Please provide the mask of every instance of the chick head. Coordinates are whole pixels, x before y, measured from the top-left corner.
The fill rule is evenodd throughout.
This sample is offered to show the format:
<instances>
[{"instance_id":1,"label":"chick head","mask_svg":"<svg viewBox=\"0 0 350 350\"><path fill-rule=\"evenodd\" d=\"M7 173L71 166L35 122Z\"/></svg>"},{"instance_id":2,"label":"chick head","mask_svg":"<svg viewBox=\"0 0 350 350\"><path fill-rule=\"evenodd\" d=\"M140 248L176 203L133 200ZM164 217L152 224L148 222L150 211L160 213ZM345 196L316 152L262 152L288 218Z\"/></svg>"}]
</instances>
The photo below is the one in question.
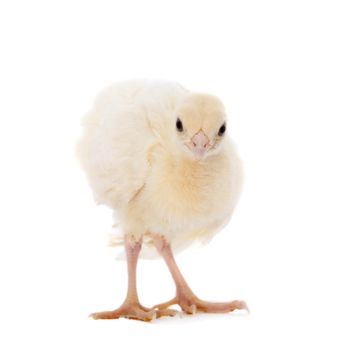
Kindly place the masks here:
<instances>
[{"instance_id":1,"label":"chick head","mask_svg":"<svg viewBox=\"0 0 350 350\"><path fill-rule=\"evenodd\" d=\"M201 160L207 157L218 153L225 138L226 130L226 116L224 107L220 100L215 96L204 94L189 94L179 106L176 111L173 122L175 141L179 149L185 156L195 160Z\"/></svg>"}]
</instances>

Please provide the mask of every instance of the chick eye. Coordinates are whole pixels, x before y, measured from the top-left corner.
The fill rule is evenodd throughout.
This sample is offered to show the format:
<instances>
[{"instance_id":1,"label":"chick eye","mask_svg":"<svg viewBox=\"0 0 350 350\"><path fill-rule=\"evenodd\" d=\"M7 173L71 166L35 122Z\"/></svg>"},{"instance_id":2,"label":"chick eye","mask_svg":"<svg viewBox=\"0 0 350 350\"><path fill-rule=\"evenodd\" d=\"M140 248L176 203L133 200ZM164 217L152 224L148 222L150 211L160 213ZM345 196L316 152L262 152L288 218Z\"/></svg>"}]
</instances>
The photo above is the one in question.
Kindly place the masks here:
<instances>
[{"instance_id":1,"label":"chick eye","mask_svg":"<svg viewBox=\"0 0 350 350\"><path fill-rule=\"evenodd\" d=\"M224 123L220 128L218 132L219 137L220 136L223 136L224 132L225 134L226 128L226 124Z\"/></svg>"},{"instance_id":2,"label":"chick eye","mask_svg":"<svg viewBox=\"0 0 350 350\"><path fill-rule=\"evenodd\" d=\"M183 125L180 119L178 118L177 117L176 123L176 127L179 132L182 132L183 130Z\"/></svg>"}]
</instances>

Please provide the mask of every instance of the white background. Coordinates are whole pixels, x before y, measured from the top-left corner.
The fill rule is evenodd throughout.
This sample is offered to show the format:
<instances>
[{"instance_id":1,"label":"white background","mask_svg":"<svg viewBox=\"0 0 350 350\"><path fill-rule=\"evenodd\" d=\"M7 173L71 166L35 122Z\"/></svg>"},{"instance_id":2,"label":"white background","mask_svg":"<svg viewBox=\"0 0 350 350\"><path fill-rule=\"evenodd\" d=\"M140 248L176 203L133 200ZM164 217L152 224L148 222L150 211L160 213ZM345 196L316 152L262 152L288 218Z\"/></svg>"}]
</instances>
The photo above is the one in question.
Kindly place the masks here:
<instances>
[{"instance_id":1,"label":"white background","mask_svg":"<svg viewBox=\"0 0 350 350\"><path fill-rule=\"evenodd\" d=\"M350 127L350 15L348 1L70 1L1 1L0 10L1 59L0 74L0 162L1 166L0 297L1 349L174 349L205 346L225 349L349 349L350 295L349 279ZM243 195L230 225L205 248L189 250L178 256L179 265L195 291L203 298L215 300L245 299L252 314L208 315L162 319L150 324L128 320L94 321L87 318L90 312L116 308L123 300L126 287L125 262L115 260L116 251L105 246L111 222L109 210L94 205L90 191L74 157L74 145L79 133L79 119L90 107L96 92L113 81L138 77L175 79L191 90L213 93L222 98L231 117L230 130L245 163L246 179ZM163 261L140 261L138 272L141 300L148 307L174 296L174 288Z\"/></svg>"}]
</instances>

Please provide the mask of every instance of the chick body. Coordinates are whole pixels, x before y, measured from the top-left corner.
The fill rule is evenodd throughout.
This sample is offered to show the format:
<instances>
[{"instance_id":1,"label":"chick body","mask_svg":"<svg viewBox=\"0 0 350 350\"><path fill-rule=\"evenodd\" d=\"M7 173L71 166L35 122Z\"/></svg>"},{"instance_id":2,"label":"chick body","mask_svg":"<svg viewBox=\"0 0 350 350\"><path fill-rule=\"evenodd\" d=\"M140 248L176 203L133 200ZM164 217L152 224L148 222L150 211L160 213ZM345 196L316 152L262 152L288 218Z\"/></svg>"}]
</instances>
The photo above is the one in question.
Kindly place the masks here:
<instances>
[{"instance_id":1,"label":"chick body","mask_svg":"<svg viewBox=\"0 0 350 350\"><path fill-rule=\"evenodd\" d=\"M181 249L198 240L206 241L228 222L239 196L242 183L242 169L241 162L227 134L220 151L201 160L194 160L182 155L175 140L175 122L177 108L187 100L191 93L176 83L164 81L140 81L121 82L104 90L97 98L93 108L83 120L84 131L78 146L78 156L85 172L97 202L109 206L113 211L121 226L121 233L131 235L138 239L143 236L145 241L153 234L162 234L175 250ZM200 108L209 108L195 103L194 107L200 116Z\"/></svg>"}]
</instances>

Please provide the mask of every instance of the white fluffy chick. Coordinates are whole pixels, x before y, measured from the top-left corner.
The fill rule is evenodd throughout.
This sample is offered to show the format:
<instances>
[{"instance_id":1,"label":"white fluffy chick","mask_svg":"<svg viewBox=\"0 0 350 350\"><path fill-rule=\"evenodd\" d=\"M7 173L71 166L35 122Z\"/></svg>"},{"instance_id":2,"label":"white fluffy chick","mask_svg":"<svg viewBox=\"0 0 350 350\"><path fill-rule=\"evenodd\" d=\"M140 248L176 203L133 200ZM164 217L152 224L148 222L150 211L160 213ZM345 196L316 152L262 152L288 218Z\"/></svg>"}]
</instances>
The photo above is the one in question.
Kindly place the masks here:
<instances>
[{"instance_id":1,"label":"white fluffy chick","mask_svg":"<svg viewBox=\"0 0 350 350\"><path fill-rule=\"evenodd\" d=\"M218 98L207 94L191 93L175 82L139 80L122 82L105 89L97 98L93 108L83 120L83 134L78 145L78 157L84 170L97 202L109 206L121 225L128 266L128 291L124 303L116 310L96 313L91 315L94 319L112 319L123 317L146 321L162 316L175 314L174 310L168 309L169 305L178 304L187 314L196 311L222 313L247 308L243 301L219 303L206 302L198 298L189 287L174 260L172 249L181 249L198 240L206 241L228 222L239 196L242 182L242 168L240 160L227 134L227 118L224 107ZM154 246L166 262L176 285L176 296L168 302L147 308L140 304L136 286L136 264L143 243Z\"/></svg>"}]
</instances>

